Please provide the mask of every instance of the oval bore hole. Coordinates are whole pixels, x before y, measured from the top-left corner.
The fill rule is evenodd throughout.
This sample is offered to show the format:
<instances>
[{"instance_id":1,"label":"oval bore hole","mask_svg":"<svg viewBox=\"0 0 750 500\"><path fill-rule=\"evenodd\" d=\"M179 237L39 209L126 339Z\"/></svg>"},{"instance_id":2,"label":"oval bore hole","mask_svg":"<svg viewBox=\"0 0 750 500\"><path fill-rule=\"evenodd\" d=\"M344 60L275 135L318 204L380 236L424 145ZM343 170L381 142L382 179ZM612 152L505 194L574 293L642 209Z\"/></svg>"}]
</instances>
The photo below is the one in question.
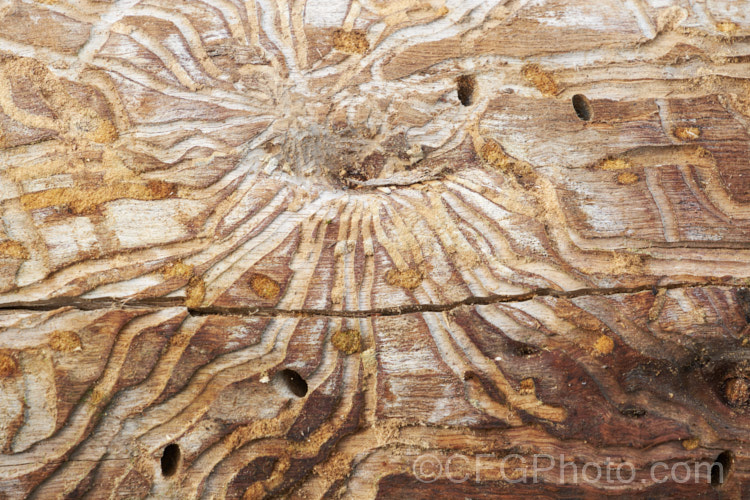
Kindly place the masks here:
<instances>
[{"instance_id":1,"label":"oval bore hole","mask_svg":"<svg viewBox=\"0 0 750 500\"><path fill-rule=\"evenodd\" d=\"M588 121L592 119L593 111L591 105L587 97L581 94L577 94L572 97L572 103L575 111L578 118L584 121Z\"/></svg>"},{"instance_id":2,"label":"oval bore hole","mask_svg":"<svg viewBox=\"0 0 750 500\"><path fill-rule=\"evenodd\" d=\"M470 106L473 102L477 83L476 78L472 75L463 75L458 77L456 81L457 85L457 94L459 100L463 106Z\"/></svg>"},{"instance_id":3,"label":"oval bore hole","mask_svg":"<svg viewBox=\"0 0 750 500\"><path fill-rule=\"evenodd\" d=\"M715 487L719 487L725 483L731 471L734 460L733 454L729 451L724 451L717 456L711 468L711 484Z\"/></svg>"},{"instance_id":4,"label":"oval bore hole","mask_svg":"<svg viewBox=\"0 0 750 500\"><path fill-rule=\"evenodd\" d=\"M516 348L516 354L519 356L531 356L536 354L540 351L539 350L532 346L528 345L523 345Z\"/></svg>"},{"instance_id":5,"label":"oval bore hole","mask_svg":"<svg viewBox=\"0 0 750 500\"><path fill-rule=\"evenodd\" d=\"M306 382L299 373L290 369L284 369L280 374L282 379L293 394L298 397L303 397L307 394L308 386Z\"/></svg>"},{"instance_id":6,"label":"oval bore hole","mask_svg":"<svg viewBox=\"0 0 750 500\"><path fill-rule=\"evenodd\" d=\"M631 418L640 418L646 415L647 411L642 408L631 406L630 406L620 409L620 413L625 416Z\"/></svg>"},{"instance_id":7,"label":"oval bore hole","mask_svg":"<svg viewBox=\"0 0 750 500\"><path fill-rule=\"evenodd\" d=\"M161 463L161 472L164 477L168 477L175 474L179 466L181 454L179 446L173 443L166 446L163 452L160 463Z\"/></svg>"}]
</instances>

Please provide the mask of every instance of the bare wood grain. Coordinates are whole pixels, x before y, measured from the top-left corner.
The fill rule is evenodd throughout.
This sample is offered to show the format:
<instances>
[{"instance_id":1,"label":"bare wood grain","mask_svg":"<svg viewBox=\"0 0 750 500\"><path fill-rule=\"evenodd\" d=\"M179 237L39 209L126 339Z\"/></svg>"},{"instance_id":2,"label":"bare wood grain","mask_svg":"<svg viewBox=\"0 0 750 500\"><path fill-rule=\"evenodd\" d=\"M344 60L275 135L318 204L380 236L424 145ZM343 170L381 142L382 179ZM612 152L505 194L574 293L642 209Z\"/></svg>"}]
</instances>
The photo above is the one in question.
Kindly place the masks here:
<instances>
[{"instance_id":1,"label":"bare wood grain","mask_svg":"<svg viewBox=\"0 0 750 500\"><path fill-rule=\"evenodd\" d=\"M417 498L452 497L497 498L579 496L747 498L750 493L750 291L750 5L745 1L394 1L36 1L4 0L0 10L0 498ZM635 480L618 484L574 478L551 469L538 480L515 481L534 456L565 456L574 464L632 463ZM455 476L475 478L477 458L483 459L482 480L420 482L414 467L425 453L445 464L456 453L466 457ZM654 464L710 464L701 481L659 483L649 472ZM710 465L719 459L729 474L711 484Z\"/></svg>"}]
</instances>

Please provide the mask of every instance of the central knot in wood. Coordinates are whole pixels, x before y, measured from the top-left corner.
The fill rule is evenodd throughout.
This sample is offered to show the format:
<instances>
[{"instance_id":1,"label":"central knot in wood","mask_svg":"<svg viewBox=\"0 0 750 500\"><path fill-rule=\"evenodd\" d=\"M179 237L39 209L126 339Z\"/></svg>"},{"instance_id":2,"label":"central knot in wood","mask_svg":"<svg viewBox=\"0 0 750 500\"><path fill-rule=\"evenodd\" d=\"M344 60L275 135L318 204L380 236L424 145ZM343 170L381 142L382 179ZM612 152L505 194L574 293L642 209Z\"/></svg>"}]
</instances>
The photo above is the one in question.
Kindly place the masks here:
<instances>
[{"instance_id":1,"label":"central knot in wood","mask_svg":"<svg viewBox=\"0 0 750 500\"><path fill-rule=\"evenodd\" d=\"M345 106L333 107L321 110L318 104L312 103L306 108L298 102L289 102L287 110L279 110L286 115L275 121L274 128L277 134L263 146L268 154L265 171L281 172L301 181L319 183L342 189L387 183L387 179L409 171L425 158L427 148L409 140L405 133L388 130L386 116L374 121L379 124L373 125L372 115L380 115L375 109L372 113L352 112Z\"/></svg>"}]
</instances>

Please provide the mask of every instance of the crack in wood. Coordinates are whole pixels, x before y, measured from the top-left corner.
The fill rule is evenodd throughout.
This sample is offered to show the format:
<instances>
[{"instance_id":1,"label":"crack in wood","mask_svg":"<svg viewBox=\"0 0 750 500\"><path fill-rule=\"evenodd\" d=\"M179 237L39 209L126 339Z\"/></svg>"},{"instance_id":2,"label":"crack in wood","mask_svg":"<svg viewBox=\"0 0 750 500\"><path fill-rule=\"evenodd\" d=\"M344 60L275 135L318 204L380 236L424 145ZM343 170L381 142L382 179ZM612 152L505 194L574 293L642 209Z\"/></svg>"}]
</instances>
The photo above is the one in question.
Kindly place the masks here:
<instances>
[{"instance_id":1,"label":"crack in wood","mask_svg":"<svg viewBox=\"0 0 750 500\"><path fill-rule=\"evenodd\" d=\"M282 309L271 307L187 307L184 300L171 298L158 298L134 300L118 300L109 298L62 300L56 299L32 302L19 302L0 305L0 311L49 311L65 308L74 308L82 310L123 309L186 308L191 316L210 316L307 317L315 317L364 318L380 316L396 316L428 312L447 312L463 306L488 305L526 302L539 297L547 297L570 299L588 296L607 296L638 293L650 291L655 295L660 291L711 287L723 289L745 288L742 285L686 282L676 282L662 285L643 285L632 287L592 288L581 288L567 291L548 288L542 288L519 294L492 294L485 296L471 296L461 300L443 304L415 304L377 308L366 310L300 309Z\"/></svg>"}]
</instances>

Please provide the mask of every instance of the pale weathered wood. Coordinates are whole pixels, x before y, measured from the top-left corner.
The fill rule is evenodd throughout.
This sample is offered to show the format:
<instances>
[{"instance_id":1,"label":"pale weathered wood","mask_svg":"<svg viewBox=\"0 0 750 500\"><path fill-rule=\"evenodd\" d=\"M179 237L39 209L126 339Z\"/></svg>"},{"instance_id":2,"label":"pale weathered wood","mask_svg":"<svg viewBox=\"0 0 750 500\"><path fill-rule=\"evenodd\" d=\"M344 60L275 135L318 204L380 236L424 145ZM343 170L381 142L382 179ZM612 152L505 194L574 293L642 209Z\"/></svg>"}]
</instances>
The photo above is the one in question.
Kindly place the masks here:
<instances>
[{"instance_id":1,"label":"pale weathered wood","mask_svg":"<svg viewBox=\"0 0 750 500\"><path fill-rule=\"evenodd\" d=\"M575 496L750 498L750 3L745 0L580 0L483 1L275 0L0 1L0 498L499 498ZM579 464L632 464L636 477L627 483L561 475L558 468L515 482L537 453ZM717 459L726 470L723 479L657 482L650 472L655 463L713 464ZM453 476L424 484L414 471L424 453L446 464L455 453Z\"/></svg>"}]
</instances>

